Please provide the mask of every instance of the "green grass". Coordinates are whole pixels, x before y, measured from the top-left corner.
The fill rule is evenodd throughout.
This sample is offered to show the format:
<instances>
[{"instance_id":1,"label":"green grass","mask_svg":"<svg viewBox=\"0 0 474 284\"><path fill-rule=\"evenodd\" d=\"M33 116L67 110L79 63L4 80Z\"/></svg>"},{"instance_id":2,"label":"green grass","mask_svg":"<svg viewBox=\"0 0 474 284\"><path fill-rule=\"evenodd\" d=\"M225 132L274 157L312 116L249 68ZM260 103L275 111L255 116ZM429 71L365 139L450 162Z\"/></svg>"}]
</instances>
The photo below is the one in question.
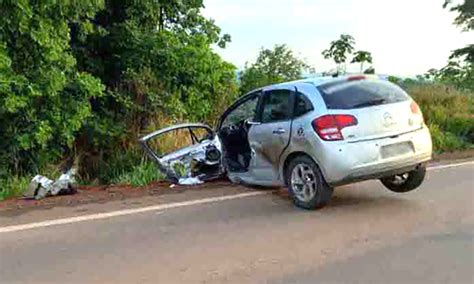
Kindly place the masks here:
<instances>
[{"instance_id":1,"label":"green grass","mask_svg":"<svg viewBox=\"0 0 474 284\"><path fill-rule=\"evenodd\" d=\"M149 184L154 181L162 180L163 176L154 163L148 161L144 161L139 164L133 167L129 170L121 173L111 179L111 182L117 184L128 184L134 186L141 186Z\"/></svg>"},{"instance_id":2,"label":"green grass","mask_svg":"<svg viewBox=\"0 0 474 284\"><path fill-rule=\"evenodd\" d=\"M417 101L424 115L425 121L429 128L432 136L434 151L438 153L449 151L460 150L474 147L474 93L470 92L462 92L452 88L443 85L429 84L417 85L408 87L407 90L412 97Z\"/></svg>"},{"instance_id":3,"label":"green grass","mask_svg":"<svg viewBox=\"0 0 474 284\"><path fill-rule=\"evenodd\" d=\"M10 176L12 177L4 178L0 179L0 201L8 198L16 196L20 196L27 188L29 184L30 180L30 178L29 177L21 176Z\"/></svg>"}]
</instances>

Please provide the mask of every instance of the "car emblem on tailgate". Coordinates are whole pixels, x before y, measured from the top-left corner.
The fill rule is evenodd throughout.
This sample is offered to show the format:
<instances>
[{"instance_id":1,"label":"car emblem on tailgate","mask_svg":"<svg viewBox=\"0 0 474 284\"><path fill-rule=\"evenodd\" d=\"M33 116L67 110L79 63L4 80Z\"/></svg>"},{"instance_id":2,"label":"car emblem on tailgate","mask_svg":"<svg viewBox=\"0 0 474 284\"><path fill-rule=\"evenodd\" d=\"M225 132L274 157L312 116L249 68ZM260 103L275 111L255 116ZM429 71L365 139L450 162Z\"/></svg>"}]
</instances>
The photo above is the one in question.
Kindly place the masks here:
<instances>
[{"instance_id":1,"label":"car emblem on tailgate","mask_svg":"<svg viewBox=\"0 0 474 284\"><path fill-rule=\"evenodd\" d=\"M385 127L388 127L393 125L396 124L396 123L393 118L391 114L389 112L385 112L383 116L383 123Z\"/></svg>"}]
</instances>

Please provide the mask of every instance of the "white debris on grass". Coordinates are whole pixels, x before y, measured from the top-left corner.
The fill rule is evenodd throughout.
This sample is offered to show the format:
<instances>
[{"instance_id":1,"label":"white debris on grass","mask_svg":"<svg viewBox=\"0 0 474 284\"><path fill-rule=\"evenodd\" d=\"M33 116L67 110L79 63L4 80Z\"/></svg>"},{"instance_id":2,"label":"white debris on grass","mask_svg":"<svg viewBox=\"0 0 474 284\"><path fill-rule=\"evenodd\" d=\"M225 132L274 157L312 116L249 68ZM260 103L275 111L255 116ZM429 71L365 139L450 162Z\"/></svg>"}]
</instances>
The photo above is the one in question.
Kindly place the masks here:
<instances>
[{"instance_id":1,"label":"white debris on grass","mask_svg":"<svg viewBox=\"0 0 474 284\"><path fill-rule=\"evenodd\" d=\"M27 198L34 198L38 200L50 195L57 195L61 193L66 194L71 194L75 192L72 186L75 182L74 176L76 172L75 168L70 170L63 174L55 181L52 180L44 176L38 175L33 178L30 183L27 190L23 196Z\"/></svg>"},{"instance_id":2,"label":"white debris on grass","mask_svg":"<svg viewBox=\"0 0 474 284\"><path fill-rule=\"evenodd\" d=\"M28 189L24 194L23 196L27 198L31 198L40 199L44 198L50 190L54 181L46 177L40 175L36 175L31 181L28 187Z\"/></svg>"},{"instance_id":3,"label":"white debris on grass","mask_svg":"<svg viewBox=\"0 0 474 284\"><path fill-rule=\"evenodd\" d=\"M202 184L203 182L203 181L196 177L189 177L185 178L180 178L178 181L179 184L182 185L195 185Z\"/></svg>"}]
</instances>

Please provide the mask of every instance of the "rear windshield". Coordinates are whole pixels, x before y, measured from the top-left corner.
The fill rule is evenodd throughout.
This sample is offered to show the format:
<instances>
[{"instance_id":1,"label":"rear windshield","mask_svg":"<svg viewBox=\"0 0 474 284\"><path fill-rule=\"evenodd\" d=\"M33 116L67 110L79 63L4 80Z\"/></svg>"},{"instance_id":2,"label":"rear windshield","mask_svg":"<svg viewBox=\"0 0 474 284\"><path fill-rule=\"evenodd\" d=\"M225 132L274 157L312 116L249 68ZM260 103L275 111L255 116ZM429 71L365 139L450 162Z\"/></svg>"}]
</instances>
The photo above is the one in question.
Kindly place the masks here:
<instances>
[{"instance_id":1,"label":"rear windshield","mask_svg":"<svg viewBox=\"0 0 474 284\"><path fill-rule=\"evenodd\" d=\"M344 81L327 83L318 87L319 92L321 93L328 109L350 109L367 107L377 105L387 104L399 102L407 100L409 97L401 88L387 81L375 80L359 80L357 81Z\"/></svg>"}]
</instances>

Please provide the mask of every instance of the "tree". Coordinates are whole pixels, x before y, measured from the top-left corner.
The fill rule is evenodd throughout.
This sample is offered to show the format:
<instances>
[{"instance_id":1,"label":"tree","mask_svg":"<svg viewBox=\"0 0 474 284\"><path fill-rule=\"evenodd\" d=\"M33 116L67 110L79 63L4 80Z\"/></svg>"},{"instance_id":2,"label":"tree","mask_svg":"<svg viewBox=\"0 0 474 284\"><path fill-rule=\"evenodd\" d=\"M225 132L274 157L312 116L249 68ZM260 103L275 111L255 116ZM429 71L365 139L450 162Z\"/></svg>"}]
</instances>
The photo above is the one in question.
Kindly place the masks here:
<instances>
[{"instance_id":1,"label":"tree","mask_svg":"<svg viewBox=\"0 0 474 284\"><path fill-rule=\"evenodd\" d=\"M439 73L439 70L435 69L436 68L432 68L430 69L423 75L425 79L430 80L436 79Z\"/></svg>"},{"instance_id":2,"label":"tree","mask_svg":"<svg viewBox=\"0 0 474 284\"><path fill-rule=\"evenodd\" d=\"M459 26L463 28L463 30L467 31L472 30L474 29L474 1L470 0L466 0L461 4L453 5L453 1L451 0L445 0L444 5L443 3L443 8L448 8L449 6L450 11L456 12L459 14L456 18L454 23Z\"/></svg>"},{"instance_id":3,"label":"tree","mask_svg":"<svg viewBox=\"0 0 474 284\"><path fill-rule=\"evenodd\" d=\"M453 6L452 0L445 0L443 7L445 8L449 7L450 11L459 13L454 22L455 24L463 29L463 31L467 31L474 30L474 1L470 0L466 0L461 4L455 5ZM457 49L451 54L450 59L464 58L465 61L471 64L474 64L474 44L470 44L463 48Z\"/></svg>"},{"instance_id":4,"label":"tree","mask_svg":"<svg viewBox=\"0 0 474 284\"><path fill-rule=\"evenodd\" d=\"M76 60L70 48L70 26L76 26L81 35L85 37L91 32L92 18L104 5L103 1L6 1L0 1L0 80L0 178L8 172L22 173L30 171L37 172L41 165L61 156L72 147L76 135L92 115L90 100L102 97L104 88L100 81L89 73L79 70Z\"/></svg>"},{"instance_id":5,"label":"tree","mask_svg":"<svg viewBox=\"0 0 474 284\"><path fill-rule=\"evenodd\" d=\"M474 90L474 69L473 64L468 64L464 62L457 60L450 60L447 65L438 71L435 78L439 81L445 83L450 84L462 89Z\"/></svg>"},{"instance_id":6,"label":"tree","mask_svg":"<svg viewBox=\"0 0 474 284\"><path fill-rule=\"evenodd\" d=\"M354 49L355 39L350 35L342 34L338 40L331 41L329 49L324 50L322 53L325 59L333 59L337 66L338 73L345 72L345 65L347 58L352 52Z\"/></svg>"},{"instance_id":7,"label":"tree","mask_svg":"<svg viewBox=\"0 0 474 284\"><path fill-rule=\"evenodd\" d=\"M454 50L450 56L449 59L448 65L441 69L437 74L437 78L441 81L453 84L459 87L474 90L474 44L470 44L465 47ZM453 5L452 0L445 0L443 7L448 8L452 11L458 13L454 23L458 26L463 28L463 31L467 31L474 30L474 1L470 0L464 0L462 4Z\"/></svg>"},{"instance_id":8,"label":"tree","mask_svg":"<svg viewBox=\"0 0 474 284\"><path fill-rule=\"evenodd\" d=\"M365 62L370 63L372 63L372 57L371 53L367 51L359 50L360 51L356 51L351 63L360 63L360 72L362 73L364 69L364 64Z\"/></svg>"},{"instance_id":9,"label":"tree","mask_svg":"<svg viewBox=\"0 0 474 284\"><path fill-rule=\"evenodd\" d=\"M244 69L240 75L240 91L242 94L259 87L275 83L294 80L302 78L303 72L311 70L310 66L303 60L295 56L292 50L289 49L286 45L282 44L283 45L277 45L272 49L261 49L259 54L255 63L249 64L247 63Z\"/></svg>"}]
</instances>

